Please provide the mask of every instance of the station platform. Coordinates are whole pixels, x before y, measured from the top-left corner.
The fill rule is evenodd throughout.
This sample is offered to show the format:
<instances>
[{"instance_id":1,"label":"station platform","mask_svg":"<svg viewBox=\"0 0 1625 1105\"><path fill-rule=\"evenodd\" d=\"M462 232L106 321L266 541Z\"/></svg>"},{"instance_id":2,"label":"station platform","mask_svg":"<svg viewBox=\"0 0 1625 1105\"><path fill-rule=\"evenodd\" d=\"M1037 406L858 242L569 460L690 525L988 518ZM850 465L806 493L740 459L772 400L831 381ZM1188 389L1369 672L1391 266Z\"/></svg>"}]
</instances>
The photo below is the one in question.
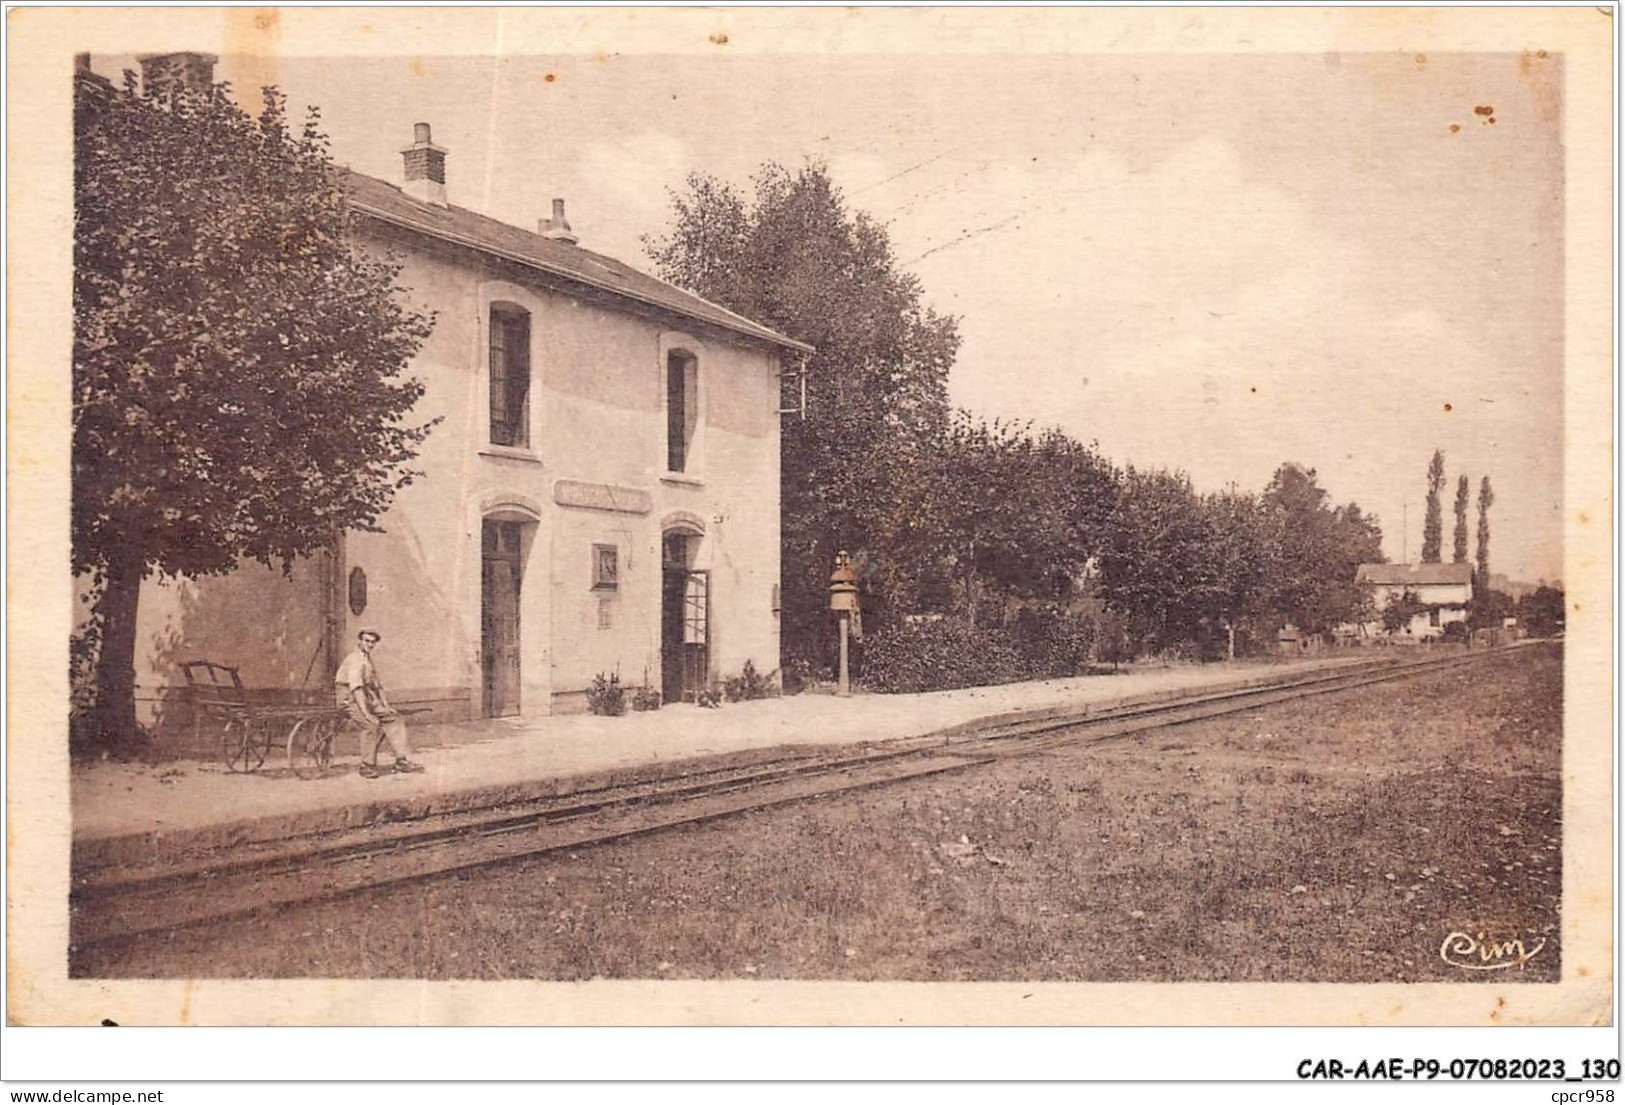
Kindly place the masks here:
<instances>
[{"instance_id":1,"label":"station platform","mask_svg":"<svg viewBox=\"0 0 1625 1105\"><path fill-rule=\"evenodd\" d=\"M156 764L105 761L74 766L71 783L74 865L81 870L135 863L498 806L604 787L651 781L709 767L741 765L785 755L790 751L972 732L982 726L1029 718L1074 715L1171 698L1195 691L1245 687L1284 675L1400 657L1364 650L1313 659L1127 667L1116 673L908 695L855 694L845 698L814 692L705 708L683 703L617 717L585 715L498 719L413 729L414 756L427 770L370 779L359 776L356 737L349 737L324 778L299 779L277 748L256 773L232 773L219 761L182 760Z\"/></svg>"}]
</instances>

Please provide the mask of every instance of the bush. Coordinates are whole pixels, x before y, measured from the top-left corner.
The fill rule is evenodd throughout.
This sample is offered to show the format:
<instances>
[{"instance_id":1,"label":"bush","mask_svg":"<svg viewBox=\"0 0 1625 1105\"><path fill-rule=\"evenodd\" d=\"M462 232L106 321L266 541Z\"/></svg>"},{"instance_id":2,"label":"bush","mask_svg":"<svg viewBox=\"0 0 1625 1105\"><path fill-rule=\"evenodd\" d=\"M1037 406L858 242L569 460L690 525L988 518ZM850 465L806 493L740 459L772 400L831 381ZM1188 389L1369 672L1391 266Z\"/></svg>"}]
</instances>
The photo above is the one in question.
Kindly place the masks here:
<instances>
[{"instance_id":1,"label":"bush","mask_svg":"<svg viewBox=\"0 0 1625 1105\"><path fill-rule=\"evenodd\" d=\"M1138 640L1126 618L1111 611L1104 611L1100 618L1096 635L1097 640L1096 653L1101 662L1115 665L1133 661L1139 654Z\"/></svg>"},{"instance_id":2,"label":"bush","mask_svg":"<svg viewBox=\"0 0 1625 1105\"><path fill-rule=\"evenodd\" d=\"M1469 630L1466 622L1457 621L1446 623L1442 629L1442 636L1445 641L1460 643L1468 640Z\"/></svg>"},{"instance_id":3,"label":"bush","mask_svg":"<svg viewBox=\"0 0 1625 1105\"><path fill-rule=\"evenodd\" d=\"M773 672L763 676L756 670L752 661L747 659L739 676L729 677L724 681L723 690L727 701L734 702L766 698L772 696L776 689L772 678Z\"/></svg>"},{"instance_id":4,"label":"bush","mask_svg":"<svg viewBox=\"0 0 1625 1105\"><path fill-rule=\"evenodd\" d=\"M863 647L863 681L870 689L886 693L905 693L1014 682L1027 677L1027 665L1009 633L1002 629L972 629L959 619L945 619L905 624L876 635Z\"/></svg>"},{"instance_id":5,"label":"bush","mask_svg":"<svg viewBox=\"0 0 1625 1105\"><path fill-rule=\"evenodd\" d=\"M719 709L723 701L723 696L721 687L714 685L708 689L698 692L695 700L697 705L703 708Z\"/></svg>"},{"instance_id":6,"label":"bush","mask_svg":"<svg viewBox=\"0 0 1625 1105\"><path fill-rule=\"evenodd\" d=\"M1428 613L1429 606L1421 602L1414 591L1406 590L1400 593L1391 595L1381 612L1381 619L1385 630L1390 634L1403 631L1417 615Z\"/></svg>"},{"instance_id":7,"label":"bush","mask_svg":"<svg viewBox=\"0 0 1625 1105\"><path fill-rule=\"evenodd\" d=\"M619 682L618 673L611 673L606 677L604 673L597 673L586 692L589 710L592 714L604 716L621 716L626 711L626 699L625 690Z\"/></svg>"},{"instance_id":8,"label":"bush","mask_svg":"<svg viewBox=\"0 0 1625 1105\"><path fill-rule=\"evenodd\" d=\"M1181 638L1166 645L1159 653L1160 660L1181 663L1198 663L1204 661L1207 657L1203 641L1186 638Z\"/></svg>"},{"instance_id":9,"label":"bush","mask_svg":"<svg viewBox=\"0 0 1625 1105\"><path fill-rule=\"evenodd\" d=\"M634 690L631 705L633 711L649 711L658 710L662 704L662 694L645 683Z\"/></svg>"},{"instance_id":10,"label":"bush","mask_svg":"<svg viewBox=\"0 0 1625 1105\"><path fill-rule=\"evenodd\" d=\"M787 695L797 694L816 685L819 680L818 673L820 669L814 662L804 657L793 656L785 661L783 669L783 693Z\"/></svg>"}]
</instances>

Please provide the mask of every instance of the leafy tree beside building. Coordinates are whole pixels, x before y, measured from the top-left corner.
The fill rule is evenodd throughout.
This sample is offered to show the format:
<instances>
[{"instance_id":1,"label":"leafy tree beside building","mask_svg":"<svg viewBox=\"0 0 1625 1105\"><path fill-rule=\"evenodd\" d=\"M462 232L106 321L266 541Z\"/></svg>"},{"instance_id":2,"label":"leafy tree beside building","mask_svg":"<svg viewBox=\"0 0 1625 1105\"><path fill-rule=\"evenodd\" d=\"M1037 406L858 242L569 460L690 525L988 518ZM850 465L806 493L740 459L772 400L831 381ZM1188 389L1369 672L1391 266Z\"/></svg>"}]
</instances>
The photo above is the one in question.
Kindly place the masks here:
<instances>
[{"instance_id":1,"label":"leafy tree beside building","mask_svg":"<svg viewBox=\"0 0 1625 1105\"><path fill-rule=\"evenodd\" d=\"M314 111L301 127L288 120L283 97L268 88L257 118L239 108L224 85L178 79L174 69L115 85L83 70L75 77L74 286L71 565L96 596L83 660L93 672L93 732L110 737L135 732L133 653L141 582L155 574L197 576L227 572L244 560L284 566L325 546L345 527L370 527L414 474L408 467L430 426L403 423L422 391L403 371L431 330L432 319L404 303L393 266L351 245L346 202Z\"/></svg>"},{"instance_id":2,"label":"leafy tree beside building","mask_svg":"<svg viewBox=\"0 0 1625 1105\"><path fill-rule=\"evenodd\" d=\"M884 622L893 611L910 611L937 580L941 543L928 514L941 444L948 436L951 416L945 381L960 344L955 321L924 306L920 281L898 267L885 229L862 212L853 213L821 164L794 171L770 164L758 171L750 198L725 183L697 173L672 200L672 220L665 235L644 241L660 277L816 347L806 364L807 416L784 419L781 474L783 633L787 649L810 657L829 642L826 581L837 550L849 549L877 567L867 580L866 606Z\"/></svg>"},{"instance_id":3,"label":"leafy tree beside building","mask_svg":"<svg viewBox=\"0 0 1625 1105\"><path fill-rule=\"evenodd\" d=\"M1314 470L1291 463L1280 465L1263 495L1263 503L1277 512L1281 544L1270 602L1275 612L1307 633L1324 633L1354 618L1367 597L1355 580L1359 564L1383 562L1380 524L1353 502L1333 507Z\"/></svg>"},{"instance_id":4,"label":"leafy tree beside building","mask_svg":"<svg viewBox=\"0 0 1625 1105\"><path fill-rule=\"evenodd\" d=\"M1428 612L1429 606L1421 601L1415 591L1408 589L1390 596L1380 611L1384 630L1391 634L1400 632L1410 625L1414 618Z\"/></svg>"}]
</instances>

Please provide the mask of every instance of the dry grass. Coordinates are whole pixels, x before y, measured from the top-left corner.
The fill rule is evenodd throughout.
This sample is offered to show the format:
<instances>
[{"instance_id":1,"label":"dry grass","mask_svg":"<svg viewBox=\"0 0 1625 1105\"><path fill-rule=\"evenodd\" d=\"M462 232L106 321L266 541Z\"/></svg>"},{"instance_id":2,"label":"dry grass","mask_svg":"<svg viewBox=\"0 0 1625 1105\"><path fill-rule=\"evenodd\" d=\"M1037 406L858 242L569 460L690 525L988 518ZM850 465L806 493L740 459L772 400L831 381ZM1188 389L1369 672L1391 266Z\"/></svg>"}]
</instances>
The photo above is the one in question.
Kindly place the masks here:
<instances>
[{"instance_id":1,"label":"dry grass","mask_svg":"<svg viewBox=\"0 0 1625 1105\"><path fill-rule=\"evenodd\" d=\"M79 958L74 974L171 977L674 978L1451 981L1555 981L1559 971L1561 655L1549 648L1500 657L1483 667L1259 710L1097 747L1078 747L945 777L751 815L653 837L161 937L144 937ZM1456 928L1546 946L1523 970L1467 972L1440 961L1440 942Z\"/></svg>"}]
</instances>

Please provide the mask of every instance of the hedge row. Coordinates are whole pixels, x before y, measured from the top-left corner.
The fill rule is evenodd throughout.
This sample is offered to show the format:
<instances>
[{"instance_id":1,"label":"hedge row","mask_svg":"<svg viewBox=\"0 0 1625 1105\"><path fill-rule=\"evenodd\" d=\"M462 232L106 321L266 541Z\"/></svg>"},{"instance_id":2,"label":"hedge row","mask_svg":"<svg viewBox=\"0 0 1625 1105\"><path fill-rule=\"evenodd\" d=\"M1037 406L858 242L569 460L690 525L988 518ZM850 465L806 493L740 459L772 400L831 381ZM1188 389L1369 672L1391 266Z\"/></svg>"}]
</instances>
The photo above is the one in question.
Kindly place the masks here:
<instances>
[{"instance_id":1,"label":"hedge row","mask_svg":"<svg viewBox=\"0 0 1625 1105\"><path fill-rule=\"evenodd\" d=\"M1083 615L1027 611L1006 627L973 629L957 618L915 622L880 633L864 644L861 681L872 690L888 693L909 693L1014 682L1028 679L1064 677L1088 671L1094 639L1094 621Z\"/></svg>"}]
</instances>

